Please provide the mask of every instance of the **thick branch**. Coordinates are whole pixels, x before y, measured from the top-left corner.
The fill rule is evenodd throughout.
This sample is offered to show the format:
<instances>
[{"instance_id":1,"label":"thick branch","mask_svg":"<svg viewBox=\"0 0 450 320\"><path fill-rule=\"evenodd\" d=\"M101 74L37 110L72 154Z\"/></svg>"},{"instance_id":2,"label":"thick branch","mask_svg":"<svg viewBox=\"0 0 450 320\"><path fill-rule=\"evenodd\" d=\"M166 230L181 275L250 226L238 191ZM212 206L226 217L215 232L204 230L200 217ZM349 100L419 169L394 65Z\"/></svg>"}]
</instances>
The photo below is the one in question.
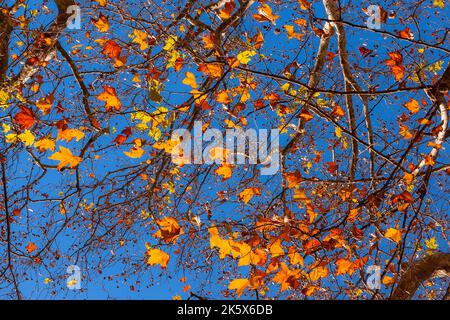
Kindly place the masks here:
<instances>
[{"instance_id":1,"label":"thick branch","mask_svg":"<svg viewBox=\"0 0 450 320\"><path fill-rule=\"evenodd\" d=\"M400 300L411 299L414 295L421 283L434 275L437 271L444 271L447 275L450 274L450 253L444 253L440 252L425 257L413 263L401 278L399 284L392 294L391 299Z\"/></svg>"}]
</instances>

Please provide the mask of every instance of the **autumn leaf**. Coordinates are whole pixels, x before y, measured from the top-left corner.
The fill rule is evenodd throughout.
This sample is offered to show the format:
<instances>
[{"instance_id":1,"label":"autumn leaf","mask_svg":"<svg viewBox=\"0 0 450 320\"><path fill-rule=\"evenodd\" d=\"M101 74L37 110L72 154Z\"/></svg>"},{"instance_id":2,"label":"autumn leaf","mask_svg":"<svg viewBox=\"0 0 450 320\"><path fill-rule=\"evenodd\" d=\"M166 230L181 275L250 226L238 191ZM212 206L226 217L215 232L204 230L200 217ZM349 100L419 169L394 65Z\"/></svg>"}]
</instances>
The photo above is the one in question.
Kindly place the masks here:
<instances>
[{"instance_id":1,"label":"autumn leaf","mask_svg":"<svg viewBox=\"0 0 450 320\"><path fill-rule=\"evenodd\" d=\"M34 252L37 248L36 244L32 242L29 242L26 247L27 252L30 253Z\"/></svg>"},{"instance_id":2,"label":"autumn leaf","mask_svg":"<svg viewBox=\"0 0 450 320\"><path fill-rule=\"evenodd\" d=\"M104 92L103 92L99 95L97 97L98 100L105 101L105 107L106 111L110 111L114 108L117 112L120 111L121 107L121 103L118 97L117 96L115 88L105 85L104 87L103 85Z\"/></svg>"},{"instance_id":3,"label":"autumn leaf","mask_svg":"<svg viewBox=\"0 0 450 320\"><path fill-rule=\"evenodd\" d=\"M92 19L92 23L97 27L98 31L103 32L107 32L109 29L109 25L108 18L101 13L100 12L98 19Z\"/></svg>"},{"instance_id":4,"label":"autumn leaf","mask_svg":"<svg viewBox=\"0 0 450 320\"><path fill-rule=\"evenodd\" d=\"M170 259L170 256L162 250L154 248L150 248L146 251L148 256L147 263L148 265L153 266L159 264L163 270L166 268Z\"/></svg>"},{"instance_id":5,"label":"autumn leaf","mask_svg":"<svg viewBox=\"0 0 450 320\"><path fill-rule=\"evenodd\" d=\"M60 162L57 167L60 171L64 166L69 165L70 168L73 168L77 166L81 161L81 157L75 156L74 156L70 150L60 145L59 150L61 151L56 152L49 157L49 159L59 161L61 161Z\"/></svg>"},{"instance_id":6,"label":"autumn leaf","mask_svg":"<svg viewBox=\"0 0 450 320\"><path fill-rule=\"evenodd\" d=\"M186 76L183 80L182 83L189 86L193 89L199 88L198 87L198 85L196 81L195 76L192 72L186 72Z\"/></svg>"},{"instance_id":7,"label":"autumn leaf","mask_svg":"<svg viewBox=\"0 0 450 320\"><path fill-rule=\"evenodd\" d=\"M230 18L232 13L234 10L236 5L234 0L227 0L227 2L225 2L224 8L220 10L219 11L219 16L224 20L226 20Z\"/></svg>"},{"instance_id":8,"label":"autumn leaf","mask_svg":"<svg viewBox=\"0 0 450 320\"><path fill-rule=\"evenodd\" d=\"M221 175L222 177L222 181L224 181L228 179L232 176L232 165L227 163L223 163L214 171L217 175Z\"/></svg>"},{"instance_id":9,"label":"autumn leaf","mask_svg":"<svg viewBox=\"0 0 450 320\"><path fill-rule=\"evenodd\" d=\"M17 136L20 141L24 143L25 146L29 146L33 145L34 141L35 141L35 137L34 136L29 130L25 130L25 131Z\"/></svg>"},{"instance_id":10,"label":"autumn leaf","mask_svg":"<svg viewBox=\"0 0 450 320\"><path fill-rule=\"evenodd\" d=\"M248 50L241 52L237 55L237 59L239 62L240 63L244 65L248 64L253 56L256 55L256 51L252 50Z\"/></svg>"},{"instance_id":11,"label":"autumn leaf","mask_svg":"<svg viewBox=\"0 0 450 320\"><path fill-rule=\"evenodd\" d=\"M419 112L420 111L420 107L419 103L415 100L411 98L411 99L403 105L409 110L411 114L415 114Z\"/></svg>"},{"instance_id":12,"label":"autumn leaf","mask_svg":"<svg viewBox=\"0 0 450 320\"><path fill-rule=\"evenodd\" d=\"M175 243L179 236L183 234L185 234L184 233L183 229L179 226L178 222L175 218L171 217L166 217L164 218L156 221L159 230L154 234L154 237L162 239L164 242L169 243Z\"/></svg>"},{"instance_id":13,"label":"autumn leaf","mask_svg":"<svg viewBox=\"0 0 450 320\"><path fill-rule=\"evenodd\" d=\"M247 188L240 192L239 195L239 199L245 203L246 204L251 200L254 195L260 195L260 188L254 187L250 187L252 188Z\"/></svg>"},{"instance_id":14,"label":"autumn leaf","mask_svg":"<svg viewBox=\"0 0 450 320\"><path fill-rule=\"evenodd\" d=\"M232 101L227 91L223 90L219 92L218 92L216 97L216 101L219 103L228 104Z\"/></svg>"},{"instance_id":15,"label":"autumn leaf","mask_svg":"<svg viewBox=\"0 0 450 320\"><path fill-rule=\"evenodd\" d=\"M402 238L402 234L401 230L400 230L393 228L388 228L385 233L384 236L389 239L392 240L398 244L401 240Z\"/></svg>"},{"instance_id":16,"label":"autumn leaf","mask_svg":"<svg viewBox=\"0 0 450 320\"><path fill-rule=\"evenodd\" d=\"M34 143L34 145L40 152L44 152L47 150L49 150L54 151L55 149L56 144L54 140L50 138L42 138Z\"/></svg>"},{"instance_id":17,"label":"autumn leaf","mask_svg":"<svg viewBox=\"0 0 450 320\"><path fill-rule=\"evenodd\" d=\"M289 25L285 25L284 28L285 28L287 33L288 39L297 38L295 39L301 40L303 36L302 34L298 33L295 32L294 27L295 26Z\"/></svg>"},{"instance_id":18,"label":"autumn leaf","mask_svg":"<svg viewBox=\"0 0 450 320\"><path fill-rule=\"evenodd\" d=\"M135 29L134 28L132 36L133 38L132 42L140 45L140 50L146 50L148 47L147 37L147 33L146 32Z\"/></svg>"},{"instance_id":19,"label":"autumn leaf","mask_svg":"<svg viewBox=\"0 0 450 320\"><path fill-rule=\"evenodd\" d=\"M272 8L267 4L263 4L262 6L258 8L258 14L253 14L254 19L260 22L270 22L274 25L276 25L276 20L281 16L272 14Z\"/></svg>"},{"instance_id":20,"label":"autumn leaf","mask_svg":"<svg viewBox=\"0 0 450 320\"><path fill-rule=\"evenodd\" d=\"M52 104L54 100L54 98L52 94L38 100L36 103L37 108L45 115L49 113L52 106Z\"/></svg>"},{"instance_id":21,"label":"autumn leaf","mask_svg":"<svg viewBox=\"0 0 450 320\"><path fill-rule=\"evenodd\" d=\"M83 132L77 129L72 128L68 129L70 128L63 130L58 130L58 134L57 139L60 140L66 140L64 141L69 142L73 139L77 139L75 140L78 141L82 139L85 135Z\"/></svg>"},{"instance_id":22,"label":"autumn leaf","mask_svg":"<svg viewBox=\"0 0 450 320\"><path fill-rule=\"evenodd\" d=\"M404 72L405 70L402 64L403 60L403 57L401 53L397 51L393 52L389 52L388 55L391 58L385 61L386 65L390 67L391 71L393 74L396 81L397 81L401 80L404 76Z\"/></svg>"},{"instance_id":23,"label":"autumn leaf","mask_svg":"<svg viewBox=\"0 0 450 320\"><path fill-rule=\"evenodd\" d=\"M20 126L18 127L22 130L25 129L29 129L34 125L35 121L35 119L32 110L24 106L20 106L20 112L15 115L14 118L15 122Z\"/></svg>"},{"instance_id":24,"label":"autumn leaf","mask_svg":"<svg viewBox=\"0 0 450 320\"><path fill-rule=\"evenodd\" d=\"M328 270L326 266L317 266L310 271L309 276L310 280L312 281L316 281L322 278L324 278L328 276Z\"/></svg>"},{"instance_id":25,"label":"autumn leaf","mask_svg":"<svg viewBox=\"0 0 450 320\"><path fill-rule=\"evenodd\" d=\"M221 64L217 63L200 63L199 66L198 70L203 73L210 77L215 78L219 78L222 76L223 68Z\"/></svg>"},{"instance_id":26,"label":"autumn leaf","mask_svg":"<svg viewBox=\"0 0 450 320\"><path fill-rule=\"evenodd\" d=\"M238 297L240 297L244 291L249 285L250 283L248 279L241 278L239 279L235 279L232 281L230 283L228 287L229 290L236 290L236 293Z\"/></svg>"},{"instance_id":27,"label":"autumn leaf","mask_svg":"<svg viewBox=\"0 0 450 320\"><path fill-rule=\"evenodd\" d=\"M288 188L294 188L298 186L302 180L302 177L299 171L297 170L294 172L289 172L285 173L284 177L288 183Z\"/></svg>"},{"instance_id":28,"label":"autumn leaf","mask_svg":"<svg viewBox=\"0 0 450 320\"><path fill-rule=\"evenodd\" d=\"M409 28L405 28L405 29L398 32L398 36L401 38L413 40L414 39L414 35L413 34Z\"/></svg>"}]
</instances>

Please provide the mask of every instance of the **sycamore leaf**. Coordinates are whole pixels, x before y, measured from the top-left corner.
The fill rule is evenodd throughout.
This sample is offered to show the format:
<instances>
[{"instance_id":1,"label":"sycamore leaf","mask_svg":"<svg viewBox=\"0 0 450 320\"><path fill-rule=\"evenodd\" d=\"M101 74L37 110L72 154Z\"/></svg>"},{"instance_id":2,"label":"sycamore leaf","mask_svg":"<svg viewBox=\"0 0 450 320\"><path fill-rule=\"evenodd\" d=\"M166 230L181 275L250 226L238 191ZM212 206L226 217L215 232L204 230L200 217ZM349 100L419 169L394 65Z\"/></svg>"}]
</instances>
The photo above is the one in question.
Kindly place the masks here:
<instances>
[{"instance_id":1,"label":"sycamore leaf","mask_svg":"<svg viewBox=\"0 0 450 320\"><path fill-rule=\"evenodd\" d=\"M267 4L263 4L262 6L258 8L258 14L253 14L254 19L260 22L270 22L274 25L276 25L276 20L281 16L272 14L272 8Z\"/></svg>"},{"instance_id":2,"label":"sycamore leaf","mask_svg":"<svg viewBox=\"0 0 450 320\"><path fill-rule=\"evenodd\" d=\"M223 91L218 92L216 97L216 101L219 103L229 104L232 101L227 91L225 90L221 90Z\"/></svg>"},{"instance_id":3,"label":"sycamore leaf","mask_svg":"<svg viewBox=\"0 0 450 320\"><path fill-rule=\"evenodd\" d=\"M222 177L222 181L224 181L228 179L232 176L232 168L231 164L226 163L222 163L214 172L218 175L221 175Z\"/></svg>"},{"instance_id":4,"label":"sycamore leaf","mask_svg":"<svg viewBox=\"0 0 450 320\"><path fill-rule=\"evenodd\" d=\"M98 18L99 19L92 19L93 24L95 25L100 32L107 32L109 29L109 25L108 18L101 13L100 14Z\"/></svg>"},{"instance_id":5,"label":"sycamore leaf","mask_svg":"<svg viewBox=\"0 0 450 320\"><path fill-rule=\"evenodd\" d=\"M245 203L246 204L251 200L254 195L260 195L260 189L256 187L250 187L252 188L247 188L240 192L239 195L239 199Z\"/></svg>"},{"instance_id":6,"label":"sycamore leaf","mask_svg":"<svg viewBox=\"0 0 450 320\"><path fill-rule=\"evenodd\" d=\"M52 94L38 100L36 103L37 108L45 115L49 113L52 106L52 104L54 100L54 98Z\"/></svg>"},{"instance_id":7,"label":"sycamore leaf","mask_svg":"<svg viewBox=\"0 0 450 320\"><path fill-rule=\"evenodd\" d=\"M228 287L229 290L236 290L236 293L238 297L240 297L244 291L250 284L249 280L244 278L239 278L241 279L235 279L232 281L230 283Z\"/></svg>"},{"instance_id":8,"label":"sycamore leaf","mask_svg":"<svg viewBox=\"0 0 450 320\"><path fill-rule=\"evenodd\" d=\"M240 63L244 65L248 64L250 62L251 58L252 57L256 55L256 51L252 50L248 50L241 52L237 55L237 59L239 62Z\"/></svg>"},{"instance_id":9,"label":"sycamore leaf","mask_svg":"<svg viewBox=\"0 0 450 320\"><path fill-rule=\"evenodd\" d=\"M114 108L116 111L120 111L121 107L121 103L116 93L115 88L105 85L104 87L103 85L104 92L97 96L97 100L105 101L105 107L106 111L109 111Z\"/></svg>"},{"instance_id":10,"label":"sycamore leaf","mask_svg":"<svg viewBox=\"0 0 450 320\"><path fill-rule=\"evenodd\" d=\"M411 99L403 105L409 110L411 114L415 114L419 112L420 111L420 107L418 102L414 99L411 98Z\"/></svg>"},{"instance_id":11,"label":"sycamore leaf","mask_svg":"<svg viewBox=\"0 0 450 320\"><path fill-rule=\"evenodd\" d=\"M75 138L77 142L82 139L85 135L83 132L77 129L71 128L72 129L58 130L58 133L57 140L65 140L66 142L70 142L71 140Z\"/></svg>"},{"instance_id":12,"label":"sycamore leaf","mask_svg":"<svg viewBox=\"0 0 450 320\"><path fill-rule=\"evenodd\" d=\"M35 119L32 110L24 106L20 106L20 112L15 115L14 118L15 121L19 126L21 130L28 129L29 129L34 125Z\"/></svg>"},{"instance_id":13,"label":"sycamore leaf","mask_svg":"<svg viewBox=\"0 0 450 320\"><path fill-rule=\"evenodd\" d=\"M170 256L162 250L151 248L147 250L148 259L147 260L147 264L151 266L158 264L160 265L162 269L166 268L170 259Z\"/></svg>"},{"instance_id":14,"label":"sycamore leaf","mask_svg":"<svg viewBox=\"0 0 450 320\"><path fill-rule=\"evenodd\" d=\"M198 87L198 85L196 81L195 76L192 72L186 72L186 76L183 80L182 83L189 86L193 89L199 88Z\"/></svg>"},{"instance_id":15,"label":"sycamore leaf","mask_svg":"<svg viewBox=\"0 0 450 320\"><path fill-rule=\"evenodd\" d=\"M32 242L29 242L26 247L27 252L30 253L34 252L37 248L36 244Z\"/></svg>"},{"instance_id":16,"label":"sycamore leaf","mask_svg":"<svg viewBox=\"0 0 450 320\"><path fill-rule=\"evenodd\" d=\"M201 63L199 66L198 70L203 73L210 77L215 78L219 78L222 76L223 68L221 64L217 63Z\"/></svg>"},{"instance_id":17,"label":"sycamore leaf","mask_svg":"<svg viewBox=\"0 0 450 320\"><path fill-rule=\"evenodd\" d=\"M402 231L394 228L391 228L387 229L384 236L389 239L392 240L398 244L401 241L402 237Z\"/></svg>"},{"instance_id":18,"label":"sycamore leaf","mask_svg":"<svg viewBox=\"0 0 450 320\"><path fill-rule=\"evenodd\" d=\"M25 130L25 131L17 136L19 140L23 142L25 146L29 146L33 145L34 141L35 141L35 137L34 136L29 130Z\"/></svg>"},{"instance_id":19,"label":"sycamore leaf","mask_svg":"<svg viewBox=\"0 0 450 320\"><path fill-rule=\"evenodd\" d=\"M312 281L316 281L320 279L320 278L324 278L327 277L328 273L328 270L326 266L316 266L309 274L310 280Z\"/></svg>"},{"instance_id":20,"label":"sycamore leaf","mask_svg":"<svg viewBox=\"0 0 450 320\"><path fill-rule=\"evenodd\" d=\"M54 151L55 149L56 144L54 140L50 138L42 138L34 143L34 145L40 152L44 152L47 150L49 150Z\"/></svg>"},{"instance_id":21,"label":"sycamore leaf","mask_svg":"<svg viewBox=\"0 0 450 320\"><path fill-rule=\"evenodd\" d=\"M60 161L60 162L57 167L59 171L60 170L64 167L64 166L69 165L70 168L73 168L77 166L81 161L81 157L75 156L74 156L70 150L60 145L59 150L61 151L56 152L48 158L52 160Z\"/></svg>"},{"instance_id":22,"label":"sycamore leaf","mask_svg":"<svg viewBox=\"0 0 450 320\"><path fill-rule=\"evenodd\" d=\"M183 234L185 234L184 233L183 229L179 226L178 222L175 218L171 217L166 217L164 218L156 221L157 224L159 229L154 235L154 237L162 239L164 242L169 243L175 243L179 236Z\"/></svg>"},{"instance_id":23,"label":"sycamore leaf","mask_svg":"<svg viewBox=\"0 0 450 320\"><path fill-rule=\"evenodd\" d=\"M285 25L284 28L286 29L287 35L289 40L293 38L300 40L302 39L303 35L299 33L296 33L294 29L294 26L290 25Z\"/></svg>"},{"instance_id":24,"label":"sycamore leaf","mask_svg":"<svg viewBox=\"0 0 450 320\"><path fill-rule=\"evenodd\" d=\"M146 32L135 29L134 28L133 35L133 40L131 41L140 45L140 50L142 50L142 51L148 48L147 37L147 36Z\"/></svg>"},{"instance_id":25,"label":"sycamore leaf","mask_svg":"<svg viewBox=\"0 0 450 320\"><path fill-rule=\"evenodd\" d=\"M442 0L434 0L433 5L436 7L440 7L438 8L444 9L444 1Z\"/></svg>"}]
</instances>

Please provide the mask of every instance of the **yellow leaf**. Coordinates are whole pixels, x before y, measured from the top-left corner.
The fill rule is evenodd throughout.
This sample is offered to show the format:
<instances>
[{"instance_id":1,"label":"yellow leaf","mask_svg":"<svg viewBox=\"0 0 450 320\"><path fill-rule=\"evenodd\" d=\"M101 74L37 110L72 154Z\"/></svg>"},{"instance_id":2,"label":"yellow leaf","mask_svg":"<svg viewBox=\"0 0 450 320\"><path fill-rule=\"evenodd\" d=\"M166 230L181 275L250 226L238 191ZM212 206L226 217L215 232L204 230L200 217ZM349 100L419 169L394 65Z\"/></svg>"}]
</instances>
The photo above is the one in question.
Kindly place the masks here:
<instances>
[{"instance_id":1,"label":"yellow leaf","mask_svg":"<svg viewBox=\"0 0 450 320\"><path fill-rule=\"evenodd\" d=\"M107 0L95 0L99 5L103 7L106 6L107 2Z\"/></svg>"},{"instance_id":2,"label":"yellow leaf","mask_svg":"<svg viewBox=\"0 0 450 320\"><path fill-rule=\"evenodd\" d=\"M326 266L319 266L315 268L309 273L310 280L313 281L319 280L321 278L325 278L328 274L328 270Z\"/></svg>"},{"instance_id":3,"label":"yellow leaf","mask_svg":"<svg viewBox=\"0 0 450 320\"><path fill-rule=\"evenodd\" d=\"M1 90L0 91L0 107L5 108L7 108L7 103L10 97L5 91Z\"/></svg>"},{"instance_id":4,"label":"yellow leaf","mask_svg":"<svg viewBox=\"0 0 450 320\"><path fill-rule=\"evenodd\" d=\"M436 250L438 247L438 243L436 242L436 238L434 237L432 238L428 239L430 240L425 240L425 244L428 249L432 250Z\"/></svg>"},{"instance_id":5,"label":"yellow leaf","mask_svg":"<svg viewBox=\"0 0 450 320\"><path fill-rule=\"evenodd\" d=\"M99 95L98 95L97 99L103 101L105 101L105 107L106 111L110 111L113 107L116 111L120 111L121 105L121 103L116 93L115 88L105 85L107 86L103 86L104 92Z\"/></svg>"},{"instance_id":6,"label":"yellow leaf","mask_svg":"<svg viewBox=\"0 0 450 320\"><path fill-rule=\"evenodd\" d=\"M237 59L241 64L245 65L249 63L247 62L250 62L251 58L252 57L256 55L256 51L254 50L249 50L241 52L237 55Z\"/></svg>"},{"instance_id":7,"label":"yellow leaf","mask_svg":"<svg viewBox=\"0 0 450 320\"><path fill-rule=\"evenodd\" d=\"M26 146L30 146L34 144L35 138L33 134L27 129L22 133L17 136L21 142L22 141L25 145Z\"/></svg>"},{"instance_id":8,"label":"yellow leaf","mask_svg":"<svg viewBox=\"0 0 450 320\"><path fill-rule=\"evenodd\" d=\"M198 85L196 81L195 76L192 72L186 72L186 76L183 80L182 83L186 85L188 85L193 89L199 88L198 87Z\"/></svg>"},{"instance_id":9,"label":"yellow leaf","mask_svg":"<svg viewBox=\"0 0 450 320\"><path fill-rule=\"evenodd\" d=\"M72 168L76 167L81 161L81 157L75 156L74 156L70 150L64 147L60 146L59 149L61 151L55 153L48 158L52 160L60 161L60 162L57 167L58 169L59 170L65 166L68 165Z\"/></svg>"},{"instance_id":10,"label":"yellow leaf","mask_svg":"<svg viewBox=\"0 0 450 320\"><path fill-rule=\"evenodd\" d=\"M109 23L107 17L100 13L99 17L97 20L93 19L92 20L93 23L97 28L100 32L107 32L109 29Z\"/></svg>"},{"instance_id":11,"label":"yellow leaf","mask_svg":"<svg viewBox=\"0 0 450 320\"><path fill-rule=\"evenodd\" d=\"M337 138L341 138L342 136L342 129L340 127L336 127L335 130L335 134Z\"/></svg>"},{"instance_id":12,"label":"yellow leaf","mask_svg":"<svg viewBox=\"0 0 450 320\"><path fill-rule=\"evenodd\" d=\"M147 264L151 266L158 264L164 269L166 268L170 259L169 255L163 251L159 249L153 249L151 248L147 250L148 259L147 260Z\"/></svg>"},{"instance_id":13,"label":"yellow leaf","mask_svg":"<svg viewBox=\"0 0 450 320\"><path fill-rule=\"evenodd\" d=\"M251 200L254 195L260 195L260 189L256 187L250 187L252 188L247 188L240 192L239 195L239 199L245 203L246 204Z\"/></svg>"},{"instance_id":14,"label":"yellow leaf","mask_svg":"<svg viewBox=\"0 0 450 320\"><path fill-rule=\"evenodd\" d=\"M434 0L433 5L436 7L440 7L438 8L444 9L444 1L442 0Z\"/></svg>"},{"instance_id":15,"label":"yellow leaf","mask_svg":"<svg viewBox=\"0 0 450 320\"><path fill-rule=\"evenodd\" d=\"M284 249L282 248L281 239L279 238L271 244L269 248L269 250L272 256L272 258L285 255L284 254Z\"/></svg>"},{"instance_id":16,"label":"yellow leaf","mask_svg":"<svg viewBox=\"0 0 450 320\"><path fill-rule=\"evenodd\" d=\"M236 293L238 297L240 297L245 289L250 285L249 280L244 278L239 278L241 279L235 279L232 281L230 283L228 287L229 290L236 290Z\"/></svg>"},{"instance_id":17,"label":"yellow leaf","mask_svg":"<svg viewBox=\"0 0 450 320\"><path fill-rule=\"evenodd\" d=\"M400 242L402 238L402 234L401 230L396 229L394 228L390 228L388 229L387 229L384 236L389 239L393 240L394 242L398 243Z\"/></svg>"},{"instance_id":18,"label":"yellow leaf","mask_svg":"<svg viewBox=\"0 0 450 320\"><path fill-rule=\"evenodd\" d=\"M218 93L216 97L216 101L219 103L229 104L232 101L227 91L223 90L219 92Z\"/></svg>"},{"instance_id":19,"label":"yellow leaf","mask_svg":"<svg viewBox=\"0 0 450 320\"><path fill-rule=\"evenodd\" d=\"M11 130L11 126L5 123L2 123L2 131L3 133L7 133Z\"/></svg>"},{"instance_id":20,"label":"yellow leaf","mask_svg":"<svg viewBox=\"0 0 450 320\"><path fill-rule=\"evenodd\" d=\"M173 296L172 295L172 300L182 300L181 296L177 295Z\"/></svg>"},{"instance_id":21,"label":"yellow leaf","mask_svg":"<svg viewBox=\"0 0 450 320\"><path fill-rule=\"evenodd\" d=\"M134 38L132 42L136 43L140 45L140 50L144 50L148 48L147 37L147 36L146 32L135 29L134 28L133 34Z\"/></svg>"},{"instance_id":22,"label":"yellow leaf","mask_svg":"<svg viewBox=\"0 0 450 320\"><path fill-rule=\"evenodd\" d=\"M392 277L388 276L384 276L382 280L382 282L385 286L389 286L393 284L394 284L394 279Z\"/></svg>"}]
</instances>

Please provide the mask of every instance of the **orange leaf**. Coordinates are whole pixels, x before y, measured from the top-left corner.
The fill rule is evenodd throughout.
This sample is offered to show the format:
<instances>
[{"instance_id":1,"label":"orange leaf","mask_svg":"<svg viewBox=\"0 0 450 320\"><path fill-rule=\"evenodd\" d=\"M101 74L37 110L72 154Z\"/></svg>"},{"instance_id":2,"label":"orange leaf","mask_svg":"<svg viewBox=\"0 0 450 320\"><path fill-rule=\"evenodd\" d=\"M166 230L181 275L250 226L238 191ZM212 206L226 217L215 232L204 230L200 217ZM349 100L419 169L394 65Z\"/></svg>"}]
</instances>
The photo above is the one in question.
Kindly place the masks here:
<instances>
[{"instance_id":1,"label":"orange leaf","mask_svg":"<svg viewBox=\"0 0 450 320\"><path fill-rule=\"evenodd\" d=\"M26 247L27 252L30 253L34 252L37 248L36 244L32 242L29 242L27 246Z\"/></svg>"},{"instance_id":2,"label":"orange leaf","mask_svg":"<svg viewBox=\"0 0 450 320\"><path fill-rule=\"evenodd\" d=\"M147 262L148 265L152 266L158 264L160 265L162 269L166 268L170 259L169 255L163 251L159 249L148 249L147 252L148 257Z\"/></svg>"},{"instance_id":3,"label":"orange leaf","mask_svg":"<svg viewBox=\"0 0 450 320\"><path fill-rule=\"evenodd\" d=\"M24 106L20 106L21 111L14 116L14 119L19 126L21 130L25 129L29 129L34 125L35 119L32 110Z\"/></svg>"},{"instance_id":4,"label":"orange leaf","mask_svg":"<svg viewBox=\"0 0 450 320\"><path fill-rule=\"evenodd\" d=\"M97 28L100 32L107 32L109 29L109 23L107 17L100 13L99 17L97 20L93 19L92 20L93 23Z\"/></svg>"},{"instance_id":5,"label":"orange leaf","mask_svg":"<svg viewBox=\"0 0 450 320\"><path fill-rule=\"evenodd\" d=\"M419 112L420 108L419 103L415 100L411 98L411 99L403 105L409 110L411 114L415 114Z\"/></svg>"},{"instance_id":6,"label":"orange leaf","mask_svg":"<svg viewBox=\"0 0 450 320\"><path fill-rule=\"evenodd\" d=\"M103 101L105 101L105 107L106 111L110 111L113 107L116 111L120 111L121 107L121 103L116 93L115 88L105 85L104 87L103 85L104 91L104 92L99 95L98 95L97 99Z\"/></svg>"},{"instance_id":7,"label":"orange leaf","mask_svg":"<svg viewBox=\"0 0 450 320\"><path fill-rule=\"evenodd\" d=\"M281 16L277 15L273 15L272 10L272 8L267 4L263 4L262 6L258 8L258 14L253 14L254 19L260 22L270 22L274 25L276 25L276 20Z\"/></svg>"},{"instance_id":8,"label":"orange leaf","mask_svg":"<svg viewBox=\"0 0 450 320\"><path fill-rule=\"evenodd\" d=\"M251 200L254 195L260 195L260 189L256 187L250 187L252 188L247 188L240 192L239 195L239 199L245 203L246 204Z\"/></svg>"},{"instance_id":9,"label":"orange leaf","mask_svg":"<svg viewBox=\"0 0 450 320\"><path fill-rule=\"evenodd\" d=\"M228 287L229 290L236 290L236 293L238 297L240 297L245 289L250 285L249 279L241 278L239 279L235 279L232 281L230 283Z\"/></svg>"},{"instance_id":10,"label":"orange leaf","mask_svg":"<svg viewBox=\"0 0 450 320\"><path fill-rule=\"evenodd\" d=\"M60 162L57 167L59 171L60 170L64 167L64 166L69 165L70 169L75 167L81 162L82 158L77 156L74 156L70 150L60 145L59 149L60 151L53 154L49 157L48 158L52 160L60 161Z\"/></svg>"},{"instance_id":11,"label":"orange leaf","mask_svg":"<svg viewBox=\"0 0 450 320\"><path fill-rule=\"evenodd\" d=\"M401 230L399 230L394 228L391 228L387 229L384 236L387 238L392 240L398 244L401 240L402 238L402 234Z\"/></svg>"},{"instance_id":12,"label":"orange leaf","mask_svg":"<svg viewBox=\"0 0 450 320\"><path fill-rule=\"evenodd\" d=\"M231 164L223 163L215 170L215 174L223 176L222 181L224 181L228 179L232 176L232 168Z\"/></svg>"}]
</instances>

